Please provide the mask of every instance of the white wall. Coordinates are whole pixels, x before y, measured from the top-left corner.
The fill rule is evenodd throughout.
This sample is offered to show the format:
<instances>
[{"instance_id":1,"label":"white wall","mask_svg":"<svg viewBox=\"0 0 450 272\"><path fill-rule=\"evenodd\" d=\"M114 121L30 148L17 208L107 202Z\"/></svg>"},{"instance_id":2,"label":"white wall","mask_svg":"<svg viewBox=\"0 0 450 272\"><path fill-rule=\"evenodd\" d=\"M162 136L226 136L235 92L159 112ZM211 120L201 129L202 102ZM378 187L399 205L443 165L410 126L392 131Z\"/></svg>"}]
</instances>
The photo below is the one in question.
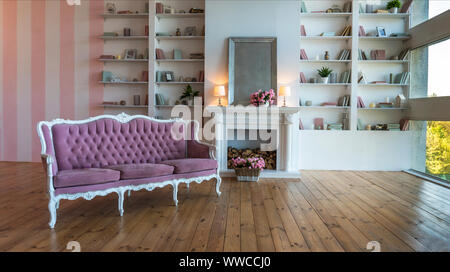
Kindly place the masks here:
<instances>
[{"instance_id":1,"label":"white wall","mask_svg":"<svg viewBox=\"0 0 450 272\"><path fill-rule=\"evenodd\" d=\"M205 66L205 104L210 105L217 105L217 99L211 95L215 84L226 84L228 80L228 38L232 36L277 36L278 72L278 85L291 85L293 96L289 98L289 105L297 107L300 90L298 82L298 77L300 70L299 54L300 46L299 39L300 17L300 1L228 1L206 0L206 31L205 52L206 61ZM298 169L374 170L394 170L409 169L411 165L412 136L413 132L404 132L348 131L337 132L323 131L297 131L295 138L298 142L298 149L291 152L296 157L294 161L298 161ZM305 113L300 112L300 117Z\"/></svg>"}]
</instances>

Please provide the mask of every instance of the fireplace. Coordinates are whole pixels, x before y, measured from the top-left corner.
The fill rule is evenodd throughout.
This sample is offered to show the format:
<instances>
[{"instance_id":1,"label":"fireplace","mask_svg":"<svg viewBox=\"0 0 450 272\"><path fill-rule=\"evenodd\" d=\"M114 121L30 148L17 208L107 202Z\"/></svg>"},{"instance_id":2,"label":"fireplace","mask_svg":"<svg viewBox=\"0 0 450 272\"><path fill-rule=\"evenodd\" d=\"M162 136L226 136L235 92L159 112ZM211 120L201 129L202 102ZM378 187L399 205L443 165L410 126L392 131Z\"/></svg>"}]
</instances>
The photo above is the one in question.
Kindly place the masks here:
<instances>
[{"instance_id":1,"label":"fireplace","mask_svg":"<svg viewBox=\"0 0 450 272\"><path fill-rule=\"evenodd\" d=\"M297 156L292 156L292 152L298 149L298 140L293 140L295 134L294 127L298 128L298 116L299 108L291 107L268 107L268 109L260 108L256 110L251 107L218 107L210 106L205 109L214 115L215 130L216 136L215 144L217 148L216 155L219 161L219 167L221 175L225 177L230 176L234 176L234 171L230 166L229 160L233 157L259 156L264 158L268 167L261 173L261 177L274 178L296 178L300 177L300 173L297 167L298 163ZM260 120L269 120L266 124Z\"/></svg>"}]
</instances>

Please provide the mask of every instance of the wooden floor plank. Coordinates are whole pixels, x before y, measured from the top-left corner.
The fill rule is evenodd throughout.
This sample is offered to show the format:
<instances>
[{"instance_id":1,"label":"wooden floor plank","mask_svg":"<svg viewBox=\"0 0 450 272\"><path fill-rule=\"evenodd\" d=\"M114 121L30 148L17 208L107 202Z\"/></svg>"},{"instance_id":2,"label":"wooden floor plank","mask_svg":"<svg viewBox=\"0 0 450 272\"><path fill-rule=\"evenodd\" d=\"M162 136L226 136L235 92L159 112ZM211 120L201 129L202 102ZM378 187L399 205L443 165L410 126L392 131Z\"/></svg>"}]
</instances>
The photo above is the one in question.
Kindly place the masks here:
<instances>
[{"instance_id":1,"label":"wooden floor plank","mask_svg":"<svg viewBox=\"0 0 450 272\"><path fill-rule=\"evenodd\" d=\"M241 206L240 213L240 225L241 251L250 252L254 252L258 251L255 226L254 219L251 194L250 183L242 182L240 185L241 196L241 200L240 205Z\"/></svg>"},{"instance_id":2,"label":"wooden floor plank","mask_svg":"<svg viewBox=\"0 0 450 272\"><path fill-rule=\"evenodd\" d=\"M0 162L0 251L67 251L66 246L69 241L79 241L83 251L293 251L358 251L367 252L366 243L371 240L380 242L382 251L450 251L450 190L402 172L360 171L302 171L302 179L262 179L258 182L238 182L233 178L223 178L220 198L215 194L215 180L191 185L189 191L184 184L179 187L179 206L174 206L172 200L172 187L166 187L149 192L145 191L133 192L130 198L125 198L125 214L121 218L117 209L117 195L113 194L88 201L81 199L71 201L63 200L58 211L58 220L53 230L48 227L49 216L45 191L45 177L41 164L33 163Z\"/></svg>"}]
</instances>

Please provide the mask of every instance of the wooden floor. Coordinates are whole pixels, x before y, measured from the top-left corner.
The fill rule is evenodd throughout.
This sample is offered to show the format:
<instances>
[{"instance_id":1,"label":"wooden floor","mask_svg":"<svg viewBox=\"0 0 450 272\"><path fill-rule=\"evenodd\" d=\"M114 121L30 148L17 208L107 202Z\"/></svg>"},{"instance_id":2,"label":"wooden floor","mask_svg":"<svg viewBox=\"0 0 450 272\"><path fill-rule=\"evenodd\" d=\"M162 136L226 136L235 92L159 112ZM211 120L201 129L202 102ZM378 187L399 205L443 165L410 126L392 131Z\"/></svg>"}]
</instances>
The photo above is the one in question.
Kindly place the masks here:
<instances>
[{"instance_id":1,"label":"wooden floor","mask_svg":"<svg viewBox=\"0 0 450 272\"><path fill-rule=\"evenodd\" d=\"M218 198L215 193L213 181L191 185L189 192L183 184L179 191L179 207L173 206L170 187L149 192L145 191L135 192L125 200L125 213L122 218L118 215L116 194L90 200L62 201L55 230L49 229L47 203L43 170L39 163L8 163L2 162L0 168L0 251L65 251L68 241L79 241L82 251L367 251L366 246L369 241L378 241L381 245L381 251L450 251L450 190L401 172L308 171L303 171L301 180L262 180L258 183L241 183L225 178L222 184L222 195Z\"/></svg>"}]
</instances>

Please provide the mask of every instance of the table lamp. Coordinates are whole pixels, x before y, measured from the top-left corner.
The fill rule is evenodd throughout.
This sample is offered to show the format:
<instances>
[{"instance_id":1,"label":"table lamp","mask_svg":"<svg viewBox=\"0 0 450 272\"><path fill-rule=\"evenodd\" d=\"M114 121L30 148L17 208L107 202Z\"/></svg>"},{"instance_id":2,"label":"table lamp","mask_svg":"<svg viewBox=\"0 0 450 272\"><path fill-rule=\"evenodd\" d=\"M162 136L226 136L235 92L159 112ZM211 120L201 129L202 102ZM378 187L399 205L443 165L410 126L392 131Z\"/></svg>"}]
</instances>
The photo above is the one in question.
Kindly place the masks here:
<instances>
[{"instance_id":1,"label":"table lamp","mask_svg":"<svg viewBox=\"0 0 450 272\"><path fill-rule=\"evenodd\" d=\"M221 97L225 96L225 87L222 85L217 85L216 87L215 85L214 91L214 95L215 97L219 97L218 106L224 106L221 103Z\"/></svg>"},{"instance_id":2,"label":"table lamp","mask_svg":"<svg viewBox=\"0 0 450 272\"><path fill-rule=\"evenodd\" d=\"M288 86L280 86L279 90L278 91L278 96L283 96L284 100L283 105L283 107L286 107L286 97L289 97L291 94L291 88Z\"/></svg>"}]
</instances>

